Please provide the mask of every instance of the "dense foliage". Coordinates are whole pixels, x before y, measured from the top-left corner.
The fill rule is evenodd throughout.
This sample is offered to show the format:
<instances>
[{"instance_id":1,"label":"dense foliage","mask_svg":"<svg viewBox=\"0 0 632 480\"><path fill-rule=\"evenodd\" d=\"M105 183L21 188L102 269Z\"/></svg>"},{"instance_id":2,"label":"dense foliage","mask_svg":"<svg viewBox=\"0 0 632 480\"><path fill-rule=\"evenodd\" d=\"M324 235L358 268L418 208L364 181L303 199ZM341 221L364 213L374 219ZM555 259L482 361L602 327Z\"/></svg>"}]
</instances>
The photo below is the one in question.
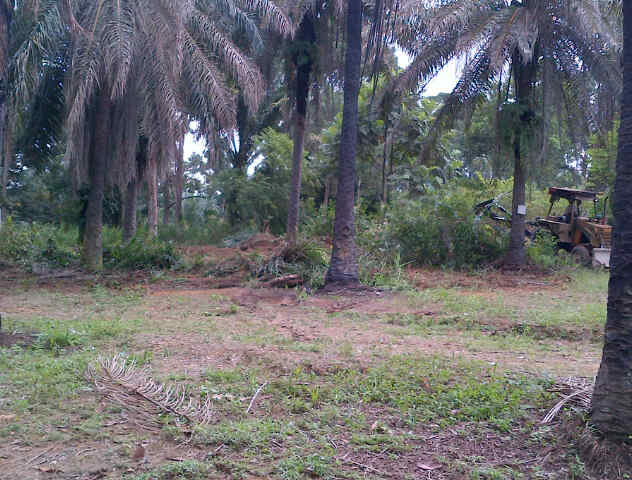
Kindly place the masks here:
<instances>
[{"instance_id":1,"label":"dense foliage","mask_svg":"<svg viewBox=\"0 0 632 480\"><path fill-rule=\"evenodd\" d=\"M296 125L297 92L296 75L310 62L310 71L300 186L300 236L328 248L331 242L339 176L336 166L341 154L344 44L337 39L343 26L340 2L264 2L205 0L187 3L184 9L167 8L161 21L152 28L141 8L154 9L152 2L125 2L125 15L109 0L98 13L91 3L19 2L9 24L16 42L6 59L10 85L17 94L6 104L17 120L3 147L2 225L0 259L29 267L44 262L53 267L73 266L86 251L86 239L98 246L93 231L98 222L104 224L102 259L107 268L171 267L178 263L172 244L191 245L220 244L226 237L243 238L261 230L279 236L286 234ZM358 154L355 193L363 280L374 283L379 271L410 264L470 268L492 264L502 258L508 245L507 228L473 213L476 203L497 197L510 212L516 129L521 132L529 220L547 212L546 188L557 186L608 190L614 183L619 104L612 92L619 74L614 61L621 32L619 12L582 3L581 11L556 16L559 2L538 13L537 48L556 53L555 66L542 56L530 94L529 121L525 122L512 55L493 55L493 67L481 60L494 45L467 43L486 34L475 25L508 26L507 44L527 53L535 31L511 23L512 17L529 15L530 7L502 1L495 10L482 2L444 1L439 10L415 8L413 1L401 3L401 24L384 24L385 17L364 15L370 34L363 48L376 55L373 67L364 69L358 103ZM96 200L88 176L96 130L78 132L81 118L92 123L97 117L97 100L103 96L99 84L109 91L112 122L106 144L109 156L101 200ZM468 48L480 49L453 92L428 97L422 87L448 60ZM550 238L529 245L531 259L546 265L556 264ZM565 18L565 35L576 56L570 58L544 25ZM413 60L406 70L400 49L385 47L374 51L382 28ZM194 138L206 144L206 150L185 157L185 148ZM298 42L289 41L299 25L307 26L315 30ZM96 31L93 45L79 34L88 22ZM174 48L182 52L182 63L167 69ZM442 47L433 41L443 30L449 41ZM579 70L573 58L583 58L588 68ZM590 36L589 28L613 35ZM594 99L586 110L579 105L587 98ZM153 49L156 58L147 58L144 48ZM89 219L99 209L100 220ZM581 45L600 48L578 50Z\"/></svg>"}]
</instances>

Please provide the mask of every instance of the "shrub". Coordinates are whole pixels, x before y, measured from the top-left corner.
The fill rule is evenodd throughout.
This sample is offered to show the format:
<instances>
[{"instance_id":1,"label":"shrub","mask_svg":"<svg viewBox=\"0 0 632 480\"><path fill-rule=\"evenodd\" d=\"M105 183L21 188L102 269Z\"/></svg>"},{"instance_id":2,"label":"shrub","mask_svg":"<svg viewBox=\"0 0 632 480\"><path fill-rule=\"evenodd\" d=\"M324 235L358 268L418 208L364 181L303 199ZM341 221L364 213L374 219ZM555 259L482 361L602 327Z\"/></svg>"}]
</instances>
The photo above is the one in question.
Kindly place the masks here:
<instances>
[{"instance_id":1,"label":"shrub","mask_svg":"<svg viewBox=\"0 0 632 480\"><path fill-rule=\"evenodd\" d=\"M159 227L159 239L164 242L173 242L179 245L206 245L217 244L229 234L229 228L228 224L215 215L209 214L202 216L185 219L184 223L180 225L171 225Z\"/></svg>"},{"instance_id":2,"label":"shrub","mask_svg":"<svg viewBox=\"0 0 632 480\"><path fill-rule=\"evenodd\" d=\"M153 267L163 269L173 267L177 262L179 257L175 250L173 244L161 240L153 236L142 230L127 244L123 243L120 229L104 229L103 242L103 254L104 264L107 268L136 269L152 268Z\"/></svg>"},{"instance_id":3,"label":"shrub","mask_svg":"<svg viewBox=\"0 0 632 480\"><path fill-rule=\"evenodd\" d=\"M15 223L10 217L0 228L0 260L11 265L33 268L35 264L44 264L49 267L66 267L78 261L79 253L76 243L77 233L76 228L64 228L53 225L34 223Z\"/></svg>"},{"instance_id":4,"label":"shrub","mask_svg":"<svg viewBox=\"0 0 632 480\"><path fill-rule=\"evenodd\" d=\"M419 198L402 198L391 206L383 223L372 227L370 221L359 229L360 244L367 250L384 259L389 258L393 265L397 262L421 265L448 266L458 268L470 268L490 263L501 257L505 249L508 231L503 227L483 219L477 219L472 210L473 206L483 199L494 197L490 191L471 188L456 181L435 192Z\"/></svg>"},{"instance_id":5,"label":"shrub","mask_svg":"<svg viewBox=\"0 0 632 480\"><path fill-rule=\"evenodd\" d=\"M527 249L527 253L530 261L537 266L550 269L562 268L577 265L567 251L559 248L557 239L548 232L544 231L540 231L536 235L534 239L530 241Z\"/></svg>"}]
</instances>

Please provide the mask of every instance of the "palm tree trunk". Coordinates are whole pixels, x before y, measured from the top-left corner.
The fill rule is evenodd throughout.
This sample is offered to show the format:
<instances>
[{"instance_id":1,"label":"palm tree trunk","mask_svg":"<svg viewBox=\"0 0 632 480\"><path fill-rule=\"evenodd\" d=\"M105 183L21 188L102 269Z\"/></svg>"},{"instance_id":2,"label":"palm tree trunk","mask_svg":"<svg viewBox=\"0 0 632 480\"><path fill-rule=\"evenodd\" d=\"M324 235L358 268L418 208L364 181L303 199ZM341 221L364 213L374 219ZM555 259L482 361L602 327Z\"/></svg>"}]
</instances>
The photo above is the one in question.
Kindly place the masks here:
<instances>
[{"instance_id":1,"label":"palm tree trunk","mask_svg":"<svg viewBox=\"0 0 632 480\"><path fill-rule=\"evenodd\" d=\"M250 151L253 141L251 137L252 133L251 132L248 108L242 95L238 95L237 110L237 114L236 118L237 122L237 130L239 137L239 148L234 158L233 167L241 171L246 176L248 159Z\"/></svg>"},{"instance_id":2,"label":"palm tree trunk","mask_svg":"<svg viewBox=\"0 0 632 480\"><path fill-rule=\"evenodd\" d=\"M525 189L526 181L524 169L522 151L524 147L523 142L534 114L532 106L534 84L537 71L536 61L532 60L526 64L523 63L520 53L516 50L512 58L516 92L516 102L520 108L518 112L519 120L515 122L514 141L514 178L512 212L512 220L508 250L504 262L505 267L512 268L520 268L525 265L526 257L524 239L526 220L526 198Z\"/></svg>"},{"instance_id":3,"label":"palm tree trunk","mask_svg":"<svg viewBox=\"0 0 632 480\"><path fill-rule=\"evenodd\" d=\"M387 191L387 183L386 179L387 177L386 170L387 172L388 156L388 121L385 121L384 126L384 145L383 154L382 169L381 192L381 198L382 206L386 205L388 196Z\"/></svg>"},{"instance_id":4,"label":"palm tree trunk","mask_svg":"<svg viewBox=\"0 0 632 480\"><path fill-rule=\"evenodd\" d=\"M524 235L526 223L524 214L519 212L519 207L525 205L526 194L525 191L525 181L521 155L521 141L520 134L517 134L514 140L514 182L512 208L512 220L510 234L510 241L508 251L504 262L507 267L521 267L525 262Z\"/></svg>"},{"instance_id":5,"label":"palm tree trunk","mask_svg":"<svg viewBox=\"0 0 632 480\"><path fill-rule=\"evenodd\" d=\"M8 78L9 50L11 21L13 12L8 6L8 2L1 2L0 7L0 106L0 165L2 168L2 173L0 177L0 206L7 203L7 191L9 170L11 166L11 158L8 154L8 149L5 149L7 120L7 109L6 102L8 90Z\"/></svg>"},{"instance_id":6,"label":"palm tree trunk","mask_svg":"<svg viewBox=\"0 0 632 480\"><path fill-rule=\"evenodd\" d=\"M494 128L495 130L495 150L492 159L492 178L500 178L500 175L502 163L502 143L501 120L501 109L503 100L502 91L502 73L501 71L498 87L496 103ZM511 82L511 78L509 78L508 82Z\"/></svg>"},{"instance_id":7,"label":"palm tree trunk","mask_svg":"<svg viewBox=\"0 0 632 480\"><path fill-rule=\"evenodd\" d=\"M0 180L0 206L8 204L8 197L7 193L9 170L11 166L10 163L10 159L5 149L6 133L6 105L4 99L0 99L0 149L2 173Z\"/></svg>"},{"instance_id":8,"label":"palm tree trunk","mask_svg":"<svg viewBox=\"0 0 632 480\"><path fill-rule=\"evenodd\" d=\"M124 201L123 228L123 232L122 234L124 243L128 243L136 235L137 221L137 201L138 191L137 187L138 183L135 178L130 180L127 186Z\"/></svg>"},{"instance_id":9,"label":"palm tree trunk","mask_svg":"<svg viewBox=\"0 0 632 480\"><path fill-rule=\"evenodd\" d=\"M358 132L358 98L361 81L362 37L362 0L349 0L347 16L347 42L345 64L344 99L340 157L339 166L339 179L338 183L332 257L325 281L326 285L338 284L343 285L358 284L358 276L354 200L355 196L357 140Z\"/></svg>"},{"instance_id":10,"label":"palm tree trunk","mask_svg":"<svg viewBox=\"0 0 632 480\"><path fill-rule=\"evenodd\" d=\"M184 182L184 136L182 136L178 146L176 149L176 163L174 183L175 207L175 220L176 224L180 224L183 218L182 209Z\"/></svg>"},{"instance_id":11,"label":"palm tree trunk","mask_svg":"<svg viewBox=\"0 0 632 480\"><path fill-rule=\"evenodd\" d=\"M172 207L171 198L171 183L172 183L170 175L167 175L163 187L163 199L164 203L163 216L163 226L168 226L170 222L171 216L171 205Z\"/></svg>"},{"instance_id":12,"label":"palm tree trunk","mask_svg":"<svg viewBox=\"0 0 632 480\"><path fill-rule=\"evenodd\" d=\"M624 25L624 49L623 56L624 84L616 175L613 209L615 220L615 226L608 297L608 306L602 359L592 399L592 422L605 437L618 441L625 441L632 433L632 235L632 224L629 220L632 215L632 135L632 3L627 1L623 3Z\"/></svg>"},{"instance_id":13,"label":"palm tree trunk","mask_svg":"<svg viewBox=\"0 0 632 480\"><path fill-rule=\"evenodd\" d=\"M291 185L288 209L287 234L286 239L290 245L296 244L298 232L298 225L300 210L300 202L304 140L306 127L307 107L312 66L312 60L310 51L315 39L315 31L311 15L307 13L303 18L295 42L299 47L294 59L296 67L296 104L294 134Z\"/></svg>"},{"instance_id":14,"label":"palm tree trunk","mask_svg":"<svg viewBox=\"0 0 632 480\"><path fill-rule=\"evenodd\" d=\"M295 245L297 240L298 230L298 224L300 212L300 196L301 188L302 166L303 152L306 120L304 112L302 115L297 109L295 120L292 166L291 187L288 208L287 234L286 239L290 245Z\"/></svg>"},{"instance_id":15,"label":"palm tree trunk","mask_svg":"<svg viewBox=\"0 0 632 480\"><path fill-rule=\"evenodd\" d=\"M98 93L92 143L89 162L89 175L90 181L86 214L85 232L83 238L83 263L88 270L99 271L103 269L102 229L103 215L103 205L105 185L105 178L107 165L107 146L110 134L111 112L112 107L109 94L103 90Z\"/></svg>"},{"instance_id":16,"label":"palm tree trunk","mask_svg":"<svg viewBox=\"0 0 632 480\"><path fill-rule=\"evenodd\" d=\"M154 155L148 159L146 181L148 197L148 227L149 233L153 236L157 236L158 230L158 198L157 161Z\"/></svg>"}]
</instances>

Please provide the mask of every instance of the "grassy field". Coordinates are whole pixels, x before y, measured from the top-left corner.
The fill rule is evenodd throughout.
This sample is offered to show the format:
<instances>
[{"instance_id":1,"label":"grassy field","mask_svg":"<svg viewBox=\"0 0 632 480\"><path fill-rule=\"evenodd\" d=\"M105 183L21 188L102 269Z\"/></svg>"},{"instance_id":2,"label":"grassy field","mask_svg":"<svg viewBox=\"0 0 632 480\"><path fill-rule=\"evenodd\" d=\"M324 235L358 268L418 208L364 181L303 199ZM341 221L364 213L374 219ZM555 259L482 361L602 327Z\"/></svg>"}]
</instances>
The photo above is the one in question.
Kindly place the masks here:
<instances>
[{"instance_id":1,"label":"grassy field","mask_svg":"<svg viewBox=\"0 0 632 480\"><path fill-rule=\"evenodd\" d=\"M607 273L582 269L554 275L463 274L421 270L409 272L409 287L397 292L372 290L340 295L313 295L303 291L238 287L214 290L166 279L151 282L125 283L110 289L97 282L42 284L28 278L1 286L2 331L21 341L11 346L7 335L0 354L0 479L266 479L572 479L591 478L561 424L543 425L539 422L557 398L546 390L555 380L567 377L594 377L598 368L606 301ZM178 385L193 397L212 401L212 421L206 425L177 425L174 417L164 416L158 432L139 427L135 413L96 394L84 371L100 357L110 358L119 353L147 370L154 380Z\"/></svg>"}]
</instances>

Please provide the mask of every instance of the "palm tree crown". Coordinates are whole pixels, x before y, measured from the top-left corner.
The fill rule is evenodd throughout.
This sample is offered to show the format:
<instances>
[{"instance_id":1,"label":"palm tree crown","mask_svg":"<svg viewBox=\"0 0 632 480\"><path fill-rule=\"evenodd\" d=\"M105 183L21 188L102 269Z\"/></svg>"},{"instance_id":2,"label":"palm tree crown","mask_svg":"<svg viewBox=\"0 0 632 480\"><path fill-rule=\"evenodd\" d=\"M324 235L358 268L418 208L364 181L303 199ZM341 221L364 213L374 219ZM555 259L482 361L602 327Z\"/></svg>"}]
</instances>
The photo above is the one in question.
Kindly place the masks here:
<instances>
[{"instance_id":1,"label":"palm tree crown","mask_svg":"<svg viewBox=\"0 0 632 480\"><path fill-rule=\"evenodd\" d=\"M587 120L595 126L597 117L596 106L586 85L587 75L609 93L603 97L615 98L621 87L620 70L613 51L619 44L616 31L605 18L601 9L601 2L594 0L491 0L482 2L473 0L450 0L438 2L426 2L440 5L431 9L420 8L417 2L410 2L404 6L398 31L400 45L413 57L413 62L397 80L396 89L401 90L427 82L453 58L467 57L467 64L460 79L438 117L437 126L449 127L457 112L464 106L482 100L492 89L497 79L518 54L522 63L536 63L543 90L550 101L563 101L561 93L566 88L572 88L574 100L587 113Z\"/></svg>"}]
</instances>

